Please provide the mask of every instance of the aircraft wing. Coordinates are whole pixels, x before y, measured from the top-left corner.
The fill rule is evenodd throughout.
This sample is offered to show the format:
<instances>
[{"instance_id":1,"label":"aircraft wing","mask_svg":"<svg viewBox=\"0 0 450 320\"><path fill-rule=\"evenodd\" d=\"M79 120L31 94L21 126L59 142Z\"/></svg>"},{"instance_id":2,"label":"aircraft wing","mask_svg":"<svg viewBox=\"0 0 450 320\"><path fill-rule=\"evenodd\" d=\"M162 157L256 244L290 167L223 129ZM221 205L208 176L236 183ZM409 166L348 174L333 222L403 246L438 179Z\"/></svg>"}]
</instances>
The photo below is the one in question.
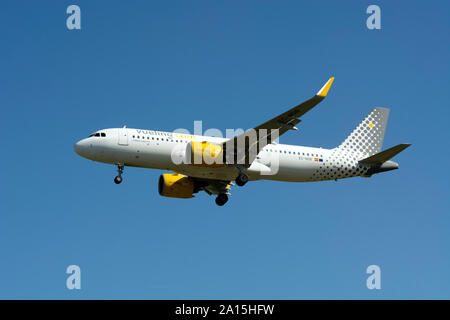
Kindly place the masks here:
<instances>
[{"instance_id":1,"label":"aircraft wing","mask_svg":"<svg viewBox=\"0 0 450 320\"><path fill-rule=\"evenodd\" d=\"M256 157L260 149L269 144L274 140L289 130L297 130L296 125L302 121L298 119L310 110L325 98L334 80L332 76L317 93L316 95L276 117L254 128L223 143L222 147L229 162L233 156L233 163L241 163L246 165L250 165Z\"/></svg>"}]
</instances>

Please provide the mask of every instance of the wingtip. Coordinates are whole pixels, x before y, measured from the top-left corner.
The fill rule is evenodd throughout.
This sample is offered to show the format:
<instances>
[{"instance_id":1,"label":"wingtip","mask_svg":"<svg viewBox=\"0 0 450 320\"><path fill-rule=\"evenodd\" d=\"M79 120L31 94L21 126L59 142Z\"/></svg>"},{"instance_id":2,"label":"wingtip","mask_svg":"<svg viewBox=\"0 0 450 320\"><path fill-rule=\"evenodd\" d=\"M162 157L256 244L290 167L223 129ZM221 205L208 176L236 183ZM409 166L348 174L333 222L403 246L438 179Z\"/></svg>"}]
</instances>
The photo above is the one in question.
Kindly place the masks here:
<instances>
[{"instance_id":1,"label":"wingtip","mask_svg":"<svg viewBox=\"0 0 450 320\"><path fill-rule=\"evenodd\" d=\"M335 78L333 77L331 77L325 84L317 93L316 95L324 98L325 97L326 97L331 86Z\"/></svg>"}]
</instances>

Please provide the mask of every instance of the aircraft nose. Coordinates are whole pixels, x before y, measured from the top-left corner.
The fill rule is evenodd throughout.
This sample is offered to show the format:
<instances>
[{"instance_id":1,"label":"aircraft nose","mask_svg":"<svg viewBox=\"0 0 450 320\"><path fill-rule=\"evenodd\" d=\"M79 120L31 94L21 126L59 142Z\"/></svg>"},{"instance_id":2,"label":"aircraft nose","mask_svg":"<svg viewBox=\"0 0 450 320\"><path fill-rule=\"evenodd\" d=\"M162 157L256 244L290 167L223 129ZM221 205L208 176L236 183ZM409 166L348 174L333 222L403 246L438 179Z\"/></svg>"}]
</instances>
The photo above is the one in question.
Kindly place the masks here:
<instances>
[{"instance_id":1,"label":"aircraft nose","mask_svg":"<svg viewBox=\"0 0 450 320\"><path fill-rule=\"evenodd\" d=\"M84 141L87 139L85 139L78 141L74 146L74 151L79 155L83 157L85 157L88 155L89 147L87 141Z\"/></svg>"}]
</instances>

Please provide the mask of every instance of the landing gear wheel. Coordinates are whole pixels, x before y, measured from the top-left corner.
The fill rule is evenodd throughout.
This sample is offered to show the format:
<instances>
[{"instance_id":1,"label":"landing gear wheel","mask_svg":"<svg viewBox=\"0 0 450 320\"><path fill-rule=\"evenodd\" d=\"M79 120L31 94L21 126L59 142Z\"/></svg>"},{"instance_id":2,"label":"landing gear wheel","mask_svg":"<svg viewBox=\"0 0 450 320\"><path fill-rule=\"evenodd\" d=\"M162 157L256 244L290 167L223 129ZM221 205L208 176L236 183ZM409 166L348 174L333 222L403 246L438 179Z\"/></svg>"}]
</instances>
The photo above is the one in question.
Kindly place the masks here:
<instances>
[{"instance_id":1,"label":"landing gear wheel","mask_svg":"<svg viewBox=\"0 0 450 320\"><path fill-rule=\"evenodd\" d=\"M120 164L118 166L117 164L118 171L118 175L114 178L114 182L117 184L120 184L121 183L123 179L122 178L123 171L124 169L124 165Z\"/></svg>"},{"instance_id":2,"label":"landing gear wheel","mask_svg":"<svg viewBox=\"0 0 450 320\"><path fill-rule=\"evenodd\" d=\"M216 197L215 201L218 206L222 206L228 201L228 197L227 194L220 194Z\"/></svg>"},{"instance_id":3,"label":"landing gear wheel","mask_svg":"<svg viewBox=\"0 0 450 320\"><path fill-rule=\"evenodd\" d=\"M244 173L241 172L238 176L235 181L238 186L244 186L248 181L248 176Z\"/></svg>"}]
</instances>

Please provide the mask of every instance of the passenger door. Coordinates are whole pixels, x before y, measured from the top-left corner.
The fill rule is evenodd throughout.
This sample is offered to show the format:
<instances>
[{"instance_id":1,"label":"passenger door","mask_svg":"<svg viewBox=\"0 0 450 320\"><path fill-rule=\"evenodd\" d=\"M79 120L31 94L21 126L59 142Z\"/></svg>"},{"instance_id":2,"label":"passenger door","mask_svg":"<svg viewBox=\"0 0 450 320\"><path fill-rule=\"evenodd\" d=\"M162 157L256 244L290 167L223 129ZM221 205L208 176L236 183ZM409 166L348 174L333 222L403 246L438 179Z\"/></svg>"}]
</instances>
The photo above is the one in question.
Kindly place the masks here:
<instances>
[{"instance_id":1,"label":"passenger door","mask_svg":"<svg viewBox=\"0 0 450 320\"><path fill-rule=\"evenodd\" d=\"M128 136L127 132L129 130L126 128L122 128L118 129L118 144L120 145L127 146L128 144Z\"/></svg>"}]
</instances>

